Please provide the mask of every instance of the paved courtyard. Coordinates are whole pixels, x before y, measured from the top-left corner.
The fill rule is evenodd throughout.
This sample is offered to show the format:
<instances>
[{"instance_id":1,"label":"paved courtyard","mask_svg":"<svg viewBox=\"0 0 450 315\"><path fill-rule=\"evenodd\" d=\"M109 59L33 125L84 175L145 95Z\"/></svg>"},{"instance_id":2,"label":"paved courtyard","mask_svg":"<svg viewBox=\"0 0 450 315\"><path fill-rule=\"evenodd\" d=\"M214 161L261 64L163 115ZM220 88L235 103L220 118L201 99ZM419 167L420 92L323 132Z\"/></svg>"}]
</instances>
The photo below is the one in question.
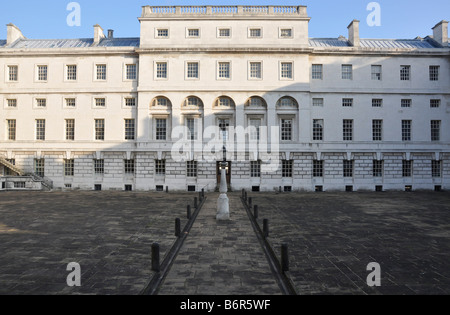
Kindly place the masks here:
<instances>
[{"instance_id":1,"label":"paved courtyard","mask_svg":"<svg viewBox=\"0 0 450 315\"><path fill-rule=\"evenodd\" d=\"M290 262L290 276L299 294L450 294L450 196L449 192L319 193L250 193L254 203L259 206L259 224L265 218L269 219L270 231L269 239L277 253L281 243L289 244ZM0 294L140 294L152 276L150 252L152 242L160 243L163 257L175 241L174 230L175 217L181 218L183 227L186 222L186 204L192 204L197 194L192 193L78 192L0 192ZM269 294L280 294L265 259L240 200L240 193L230 193L232 221L228 224L218 224L214 219L215 194L207 194L207 200L191 230L159 294L253 294ZM371 262L378 262L381 268L381 287L371 288L366 285L367 265ZM70 272L65 269L71 261L81 265L81 287L67 287L66 278Z\"/></svg>"}]
</instances>

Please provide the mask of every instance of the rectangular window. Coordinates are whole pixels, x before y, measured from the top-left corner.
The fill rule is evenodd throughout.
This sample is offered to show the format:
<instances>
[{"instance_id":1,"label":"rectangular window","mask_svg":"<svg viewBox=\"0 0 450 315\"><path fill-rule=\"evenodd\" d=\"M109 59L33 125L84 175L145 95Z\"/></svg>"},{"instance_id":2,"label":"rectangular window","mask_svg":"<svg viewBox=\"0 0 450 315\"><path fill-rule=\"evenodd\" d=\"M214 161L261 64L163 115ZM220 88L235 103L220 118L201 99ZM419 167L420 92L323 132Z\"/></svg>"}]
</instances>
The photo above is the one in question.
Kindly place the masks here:
<instances>
[{"instance_id":1,"label":"rectangular window","mask_svg":"<svg viewBox=\"0 0 450 315\"><path fill-rule=\"evenodd\" d=\"M228 140L229 138L229 132L230 120L228 119L219 119L218 122L219 127L220 131L221 139L224 140Z\"/></svg>"},{"instance_id":2,"label":"rectangular window","mask_svg":"<svg viewBox=\"0 0 450 315\"><path fill-rule=\"evenodd\" d=\"M160 38L168 38L169 36L169 30L167 29L158 29L157 32L157 37Z\"/></svg>"},{"instance_id":3,"label":"rectangular window","mask_svg":"<svg viewBox=\"0 0 450 315\"><path fill-rule=\"evenodd\" d=\"M281 78L284 79L292 79L293 77L293 66L292 62L282 62L281 65Z\"/></svg>"},{"instance_id":4,"label":"rectangular window","mask_svg":"<svg viewBox=\"0 0 450 315\"><path fill-rule=\"evenodd\" d=\"M411 133L412 121L410 120L402 120L402 141L411 141Z\"/></svg>"},{"instance_id":5,"label":"rectangular window","mask_svg":"<svg viewBox=\"0 0 450 315\"><path fill-rule=\"evenodd\" d=\"M353 160L344 160L343 163L343 176L346 177L353 177L353 164L354 166Z\"/></svg>"},{"instance_id":6,"label":"rectangular window","mask_svg":"<svg viewBox=\"0 0 450 315\"><path fill-rule=\"evenodd\" d=\"M167 134L167 119L156 119L156 140L166 140Z\"/></svg>"},{"instance_id":7,"label":"rectangular window","mask_svg":"<svg viewBox=\"0 0 450 315\"><path fill-rule=\"evenodd\" d=\"M288 28L284 29L280 29L280 38L292 38L292 29Z\"/></svg>"},{"instance_id":8,"label":"rectangular window","mask_svg":"<svg viewBox=\"0 0 450 315\"><path fill-rule=\"evenodd\" d=\"M381 81L382 77L382 66L380 65L372 65L371 70L371 76L372 80L374 80Z\"/></svg>"},{"instance_id":9,"label":"rectangular window","mask_svg":"<svg viewBox=\"0 0 450 315\"><path fill-rule=\"evenodd\" d=\"M45 99L39 98L37 99L36 100L36 107L46 107L47 103L47 100Z\"/></svg>"},{"instance_id":10,"label":"rectangular window","mask_svg":"<svg viewBox=\"0 0 450 315\"><path fill-rule=\"evenodd\" d=\"M411 177L412 175L412 160L403 160L402 163L402 176L405 177Z\"/></svg>"},{"instance_id":11,"label":"rectangular window","mask_svg":"<svg viewBox=\"0 0 450 315\"><path fill-rule=\"evenodd\" d=\"M231 37L231 30L228 28L221 28L220 30L219 28L218 35L219 37L223 37L226 38Z\"/></svg>"},{"instance_id":12,"label":"rectangular window","mask_svg":"<svg viewBox=\"0 0 450 315\"><path fill-rule=\"evenodd\" d=\"M383 99L372 99L372 107L382 107L383 101Z\"/></svg>"},{"instance_id":13,"label":"rectangular window","mask_svg":"<svg viewBox=\"0 0 450 315\"><path fill-rule=\"evenodd\" d=\"M17 106L17 99L8 99L7 102L7 106L11 108L16 108Z\"/></svg>"},{"instance_id":14,"label":"rectangular window","mask_svg":"<svg viewBox=\"0 0 450 315\"><path fill-rule=\"evenodd\" d=\"M313 64L312 67L312 79L321 80L323 79L323 65L321 64Z\"/></svg>"},{"instance_id":15,"label":"rectangular window","mask_svg":"<svg viewBox=\"0 0 450 315\"><path fill-rule=\"evenodd\" d=\"M289 178L291 178L293 173L293 161L291 160L282 160L282 177Z\"/></svg>"},{"instance_id":16,"label":"rectangular window","mask_svg":"<svg viewBox=\"0 0 450 315\"><path fill-rule=\"evenodd\" d=\"M192 79L198 79L199 77L199 63L197 62L188 62L187 65L187 78Z\"/></svg>"},{"instance_id":17,"label":"rectangular window","mask_svg":"<svg viewBox=\"0 0 450 315\"><path fill-rule=\"evenodd\" d=\"M186 164L186 169L187 177L197 177L197 168L198 166L197 161L187 161Z\"/></svg>"},{"instance_id":18,"label":"rectangular window","mask_svg":"<svg viewBox=\"0 0 450 315\"><path fill-rule=\"evenodd\" d=\"M322 141L323 139L324 120L322 119L314 119L313 122L313 140L318 141Z\"/></svg>"},{"instance_id":19,"label":"rectangular window","mask_svg":"<svg viewBox=\"0 0 450 315\"><path fill-rule=\"evenodd\" d=\"M403 81L409 81L411 76L411 66L407 65L402 65L400 68L400 80Z\"/></svg>"},{"instance_id":20,"label":"rectangular window","mask_svg":"<svg viewBox=\"0 0 450 315\"><path fill-rule=\"evenodd\" d=\"M313 177L323 177L323 174L324 164L322 160L313 160Z\"/></svg>"},{"instance_id":21,"label":"rectangular window","mask_svg":"<svg viewBox=\"0 0 450 315\"><path fill-rule=\"evenodd\" d=\"M440 66L430 66L429 69L429 80L432 81L438 81L439 79L439 74Z\"/></svg>"},{"instance_id":22,"label":"rectangular window","mask_svg":"<svg viewBox=\"0 0 450 315\"><path fill-rule=\"evenodd\" d=\"M135 119L125 119L125 140L135 140Z\"/></svg>"},{"instance_id":23,"label":"rectangular window","mask_svg":"<svg viewBox=\"0 0 450 315\"><path fill-rule=\"evenodd\" d=\"M65 120L66 130L66 140L74 140L75 130L75 120L73 119L67 119Z\"/></svg>"},{"instance_id":24,"label":"rectangular window","mask_svg":"<svg viewBox=\"0 0 450 315\"><path fill-rule=\"evenodd\" d=\"M106 99L104 98L95 98L95 106L98 107L106 107Z\"/></svg>"},{"instance_id":25,"label":"rectangular window","mask_svg":"<svg viewBox=\"0 0 450 315\"><path fill-rule=\"evenodd\" d=\"M157 62L156 65L156 78L161 79L165 79L168 77L167 72L167 62Z\"/></svg>"},{"instance_id":26,"label":"rectangular window","mask_svg":"<svg viewBox=\"0 0 450 315\"><path fill-rule=\"evenodd\" d=\"M198 136L197 129L197 123L195 118L186 118L186 125L188 132L187 139L190 140L197 140Z\"/></svg>"},{"instance_id":27,"label":"rectangular window","mask_svg":"<svg viewBox=\"0 0 450 315\"><path fill-rule=\"evenodd\" d=\"M353 78L353 66L351 65L342 65L342 79L348 80L352 80Z\"/></svg>"},{"instance_id":28,"label":"rectangular window","mask_svg":"<svg viewBox=\"0 0 450 315\"><path fill-rule=\"evenodd\" d=\"M404 108L410 108L412 103L412 100L410 99L402 99L401 102L401 107Z\"/></svg>"},{"instance_id":29,"label":"rectangular window","mask_svg":"<svg viewBox=\"0 0 450 315\"><path fill-rule=\"evenodd\" d=\"M94 159L94 173L97 174L104 174L104 159Z\"/></svg>"},{"instance_id":30,"label":"rectangular window","mask_svg":"<svg viewBox=\"0 0 450 315\"><path fill-rule=\"evenodd\" d=\"M343 121L343 140L346 141L352 141L353 139L353 120L346 119L344 120Z\"/></svg>"},{"instance_id":31,"label":"rectangular window","mask_svg":"<svg viewBox=\"0 0 450 315\"><path fill-rule=\"evenodd\" d=\"M124 166L125 174L134 174L135 172L135 160L133 159L125 159L124 162Z\"/></svg>"},{"instance_id":32,"label":"rectangular window","mask_svg":"<svg viewBox=\"0 0 450 315\"><path fill-rule=\"evenodd\" d=\"M37 66L37 80L40 81L47 81L48 77L48 66L44 65L39 65L41 66Z\"/></svg>"},{"instance_id":33,"label":"rectangular window","mask_svg":"<svg viewBox=\"0 0 450 315\"><path fill-rule=\"evenodd\" d=\"M166 161L164 160L155 160L155 174L158 175L165 175L166 171Z\"/></svg>"},{"instance_id":34,"label":"rectangular window","mask_svg":"<svg viewBox=\"0 0 450 315\"><path fill-rule=\"evenodd\" d=\"M137 78L137 65L135 64L127 64L126 67L126 79L129 80L136 80Z\"/></svg>"},{"instance_id":35,"label":"rectangular window","mask_svg":"<svg viewBox=\"0 0 450 315\"><path fill-rule=\"evenodd\" d=\"M253 28L249 29L249 37L252 38L261 38L262 36L262 30L259 28Z\"/></svg>"},{"instance_id":36,"label":"rectangular window","mask_svg":"<svg viewBox=\"0 0 450 315\"><path fill-rule=\"evenodd\" d=\"M45 119L37 119L36 122L36 140L45 140Z\"/></svg>"},{"instance_id":37,"label":"rectangular window","mask_svg":"<svg viewBox=\"0 0 450 315\"><path fill-rule=\"evenodd\" d=\"M65 106L68 107L76 107L76 99L74 98L66 98L65 101Z\"/></svg>"},{"instance_id":38,"label":"rectangular window","mask_svg":"<svg viewBox=\"0 0 450 315\"><path fill-rule=\"evenodd\" d=\"M101 140L101 141L105 140L105 120L103 119L95 119L95 140Z\"/></svg>"},{"instance_id":39,"label":"rectangular window","mask_svg":"<svg viewBox=\"0 0 450 315\"><path fill-rule=\"evenodd\" d=\"M373 141L382 141L382 129L383 121L381 120L373 120L372 123L372 135Z\"/></svg>"},{"instance_id":40,"label":"rectangular window","mask_svg":"<svg viewBox=\"0 0 450 315\"><path fill-rule=\"evenodd\" d=\"M312 101L312 105L316 107L323 107L324 105L324 99L322 98L313 98Z\"/></svg>"},{"instance_id":41,"label":"rectangular window","mask_svg":"<svg viewBox=\"0 0 450 315\"><path fill-rule=\"evenodd\" d=\"M250 119L250 126L254 128L251 128L250 131L250 140L254 140L259 141L260 139L260 133L261 123L261 119Z\"/></svg>"},{"instance_id":42,"label":"rectangular window","mask_svg":"<svg viewBox=\"0 0 450 315\"><path fill-rule=\"evenodd\" d=\"M439 108L441 103L441 100L439 99L431 99L430 102L430 108Z\"/></svg>"},{"instance_id":43,"label":"rectangular window","mask_svg":"<svg viewBox=\"0 0 450 315\"><path fill-rule=\"evenodd\" d=\"M16 121L15 119L13 120L7 120L7 134L8 140L15 141L16 139Z\"/></svg>"},{"instance_id":44,"label":"rectangular window","mask_svg":"<svg viewBox=\"0 0 450 315\"><path fill-rule=\"evenodd\" d=\"M18 80L18 66L8 66L8 80L12 82L17 82Z\"/></svg>"},{"instance_id":45,"label":"rectangular window","mask_svg":"<svg viewBox=\"0 0 450 315\"><path fill-rule=\"evenodd\" d=\"M108 67L104 64L100 64L96 65L96 80L98 80L105 81L107 77L107 71L106 67Z\"/></svg>"},{"instance_id":46,"label":"rectangular window","mask_svg":"<svg viewBox=\"0 0 450 315\"><path fill-rule=\"evenodd\" d=\"M250 169L251 177L255 178L257 177L261 177L261 161L259 160L255 161L250 161Z\"/></svg>"},{"instance_id":47,"label":"rectangular window","mask_svg":"<svg viewBox=\"0 0 450 315\"><path fill-rule=\"evenodd\" d=\"M439 120L431 120L431 141L440 141L440 137L441 121Z\"/></svg>"},{"instance_id":48,"label":"rectangular window","mask_svg":"<svg viewBox=\"0 0 450 315\"><path fill-rule=\"evenodd\" d=\"M198 38L200 35L200 30L198 29L188 29L188 37L193 38Z\"/></svg>"},{"instance_id":49,"label":"rectangular window","mask_svg":"<svg viewBox=\"0 0 450 315\"><path fill-rule=\"evenodd\" d=\"M250 78L253 79L262 79L262 63L260 62L250 62Z\"/></svg>"},{"instance_id":50,"label":"rectangular window","mask_svg":"<svg viewBox=\"0 0 450 315\"><path fill-rule=\"evenodd\" d=\"M34 159L34 173L40 177L43 178L45 175L45 160L43 159Z\"/></svg>"},{"instance_id":51,"label":"rectangular window","mask_svg":"<svg viewBox=\"0 0 450 315\"><path fill-rule=\"evenodd\" d=\"M383 161L381 160L373 160L373 177L382 177L383 175Z\"/></svg>"},{"instance_id":52,"label":"rectangular window","mask_svg":"<svg viewBox=\"0 0 450 315\"><path fill-rule=\"evenodd\" d=\"M128 107L135 107L136 105L136 98L132 97L129 97L125 98L125 106Z\"/></svg>"},{"instance_id":53,"label":"rectangular window","mask_svg":"<svg viewBox=\"0 0 450 315\"><path fill-rule=\"evenodd\" d=\"M432 177L435 178L440 178L442 173L442 164L440 160L432 160L431 166L432 170Z\"/></svg>"},{"instance_id":54,"label":"rectangular window","mask_svg":"<svg viewBox=\"0 0 450 315\"><path fill-rule=\"evenodd\" d=\"M293 123L292 119L281 119L281 140L286 141L291 141L292 139L292 121Z\"/></svg>"},{"instance_id":55,"label":"rectangular window","mask_svg":"<svg viewBox=\"0 0 450 315\"><path fill-rule=\"evenodd\" d=\"M77 66L75 65L67 65L66 67L67 71L66 76L67 74L67 81L76 81L77 79Z\"/></svg>"},{"instance_id":56,"label":"rectangular window","mask_svg":"<svg viewBox=\"0 0 450 315\"><path fill-rule=\"evenodd\" d=\"M64 175L67 176L74 176L74 159L64 159Z\"/></svg>"},{"instance_id":57,"label":"rectangular window","mask_svg":"<svg viewBox=\"0 0 450 315\"><path fill-rule=\"evenodd\" d=\"M218 65L218 78L221 79L229 79L230 77L230 71L231 67L230 62L219 62Z\"/></svg>"},{"instance_id":58,"label":"rectangular window","mask_svg":"<svg viewBox=\"0 0 450 315\"><path fill-rule=\"evenodd\" d=\"M353 99L349 98L346 98L342 99L342 106L345 107L352 107L353 105Z\"/></svg>"}]
</instances>

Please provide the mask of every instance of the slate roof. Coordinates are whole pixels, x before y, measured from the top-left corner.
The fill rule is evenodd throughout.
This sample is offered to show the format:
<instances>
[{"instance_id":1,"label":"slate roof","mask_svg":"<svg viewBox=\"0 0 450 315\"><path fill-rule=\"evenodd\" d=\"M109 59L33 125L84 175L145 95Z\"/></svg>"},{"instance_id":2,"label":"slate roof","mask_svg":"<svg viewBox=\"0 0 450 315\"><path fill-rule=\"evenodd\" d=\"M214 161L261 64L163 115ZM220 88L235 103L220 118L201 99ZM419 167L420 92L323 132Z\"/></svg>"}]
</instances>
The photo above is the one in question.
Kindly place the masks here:
<instances>
[{"instance_id":1,"label":"slate roof","mask_svg":"<svg viewBox=\"0 0 450 315\"><path fill-rule=\"evenodd\" d=\"M61 48L85 48L92 47L95 41L91 38L86 38L84 39L20 39L8 46L8 48L19 49L38 49ZM94 47L139 47L140 43L140 38L105 38L100 41L100 43ZM5 45L6 41L0 41L0 46L0 47ZM3 45L1 43L4 42Z\"/></svg>"},{"instance_id":2,"label":"slate roof","mask_svg":"<svg viewBox=\"0 0 450 315\"><path fill-rule=\"evenodd\" d=\"M360 44L362 48L387 49L426 49L439 48L431 40L423 39L360 39ZM352 47L346 38L310 38L309 43L311 47L323 47L327 48L340 47Z\"/></svg>"},{"instance_id":3,"label":"slate roof","mask_svg":"<svg viewBox=\"0 0 450 315\"><path fill-rule=\"evenodd\" d=\"M0 40L0 47L2 47L6 45L6 40Z\"/></svg>"}]
</instances>

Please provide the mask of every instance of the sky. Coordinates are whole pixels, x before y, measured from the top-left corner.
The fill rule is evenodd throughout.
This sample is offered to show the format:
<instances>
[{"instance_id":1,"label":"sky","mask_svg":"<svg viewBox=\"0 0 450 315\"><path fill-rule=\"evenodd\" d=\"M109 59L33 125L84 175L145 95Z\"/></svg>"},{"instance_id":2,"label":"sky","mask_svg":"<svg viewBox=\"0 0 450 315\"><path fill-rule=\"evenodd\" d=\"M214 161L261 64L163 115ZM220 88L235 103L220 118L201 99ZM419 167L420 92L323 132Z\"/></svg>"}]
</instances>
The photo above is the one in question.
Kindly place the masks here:
<instances>
[{"instance_id":1,"label":"sky","mask_svg":"<svg viewBox=\"0 0 450 315\"><path fill-rule=\"evenodd\" d=\"M273 0L269 1L263 0L252 1L242 0L238 1L210 0L204 1L136 0L1 0L0 9L0 39L6 39L6 24L13 23L21 29L25 37L33 39L93 38L93 25L100 24L104 30L113 29L115 37L139 37L140 31L140 25L137 18L141 15L141 7L147 5L157 6L178 5L305 5L311 18L309 29L309 37L331 37L348 36L347 27L352 20L356 19L360 20L360 38L386 38L409 39L419 36L424 37L432 34L431 28L441 21L450 19L450 0L444 0L344 0ZM69 26L66 18L73 12L66 9L70 2L77 2L80 7L80 26ZM367 18L373 12L367 8L370 2L379 3L380 13L379 25L368 26Z\"/></svg>"}]
</instances>

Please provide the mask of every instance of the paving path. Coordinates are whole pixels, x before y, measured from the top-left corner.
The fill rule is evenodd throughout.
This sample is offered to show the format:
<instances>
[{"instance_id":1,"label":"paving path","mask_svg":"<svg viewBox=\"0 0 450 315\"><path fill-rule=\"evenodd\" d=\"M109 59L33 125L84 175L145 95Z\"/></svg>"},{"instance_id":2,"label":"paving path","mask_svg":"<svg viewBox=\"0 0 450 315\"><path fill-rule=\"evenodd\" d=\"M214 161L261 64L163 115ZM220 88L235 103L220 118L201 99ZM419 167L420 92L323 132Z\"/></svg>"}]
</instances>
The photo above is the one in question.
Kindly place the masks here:
<instances>
[{"instance_id":1,"label":"paving path","mask_svg":"<svg viewBox=\"0 0 450 315\"><path fill-rule=\"evenodd\" d=\"M228 294L239 295L279 295L281 292L271 271L268 263L238 194L229 194L231 220L219 222L215 220L218 194L209 194L190 232L159 292L160 295L224 295Z\"/></svg>"}]
</instances>

